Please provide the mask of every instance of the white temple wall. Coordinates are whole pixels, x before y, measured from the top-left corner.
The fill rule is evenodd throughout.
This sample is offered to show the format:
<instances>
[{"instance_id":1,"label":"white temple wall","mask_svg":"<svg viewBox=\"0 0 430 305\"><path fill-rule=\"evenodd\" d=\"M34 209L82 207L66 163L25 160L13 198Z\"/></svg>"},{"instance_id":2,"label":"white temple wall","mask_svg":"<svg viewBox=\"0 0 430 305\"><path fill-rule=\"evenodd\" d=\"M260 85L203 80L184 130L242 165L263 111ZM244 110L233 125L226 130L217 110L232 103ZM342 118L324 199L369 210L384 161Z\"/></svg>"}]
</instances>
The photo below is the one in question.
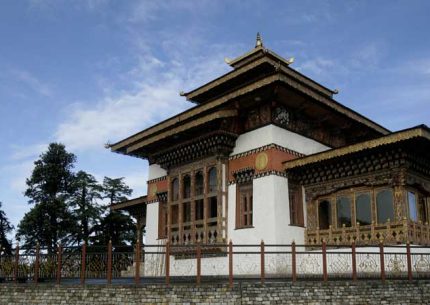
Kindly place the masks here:
<instances>
[{"instance_id":1,"label":"white temple wall","mask_svg":"<svg viewBox=\"0 0 430 305\"><path fill-rule=\"evenodd\" d=\"M331 148L314 140L271 124L254 130L240 135L236 141L236 145L231 155L238 154L244 152L273 143L300 153L307 155L323 151L330 149Z\"/></svg>"},{"instance_id":2,"label":"white temple wall","mask_svg":"<svg viewBox=\"0 0 430 305\"><path fill-rule=\"evenodd\" d=\"M148 170L148 180L151 180L166 176L167 174L166 170L162 169L160 165L156 164L150 164Z\"/></svg>"},{"instance_id":3,"label":"white temple wall","mask_svg":"<svg viewBox=\"0 0 430 305\"><path fill-rule=\"evenodd\" d=\"M290 244L294 241L298 244L304 244L304 228L302 227L294 226L290 224L290 212L289 201L288 180L287 178L273 175L272 180L274 191L275 222L276 224L276 243L281 244Z\"/></svg>"},{"instance_id":4,"label":"white temple wall","mask_svg":"<svg viewBox=\"0 0 430 305\"><path fill-rule=\"evenodd\" d=\"M156 202L155 203L151 203L147 205L146 226L146 231L145 238L146 244L153 245L157 244L158 234L158 218L159 204L160 203Z\"/></svg>"},{"instance_id":5,"label":"white temple wall","mask_svg":"<svg viewBox=\"0 0 430 305\"><path fill-rule=\"evenodd\" d=\"M275 209L273 178L275 176L267 176L259 178L253 180L253 227L251 228L236 229L236 184L230 185L228 189L228 238L232 240L234 244L259 244L263 240L267 243L274 243L276 242Z\"/></svg>"}]
</instances>

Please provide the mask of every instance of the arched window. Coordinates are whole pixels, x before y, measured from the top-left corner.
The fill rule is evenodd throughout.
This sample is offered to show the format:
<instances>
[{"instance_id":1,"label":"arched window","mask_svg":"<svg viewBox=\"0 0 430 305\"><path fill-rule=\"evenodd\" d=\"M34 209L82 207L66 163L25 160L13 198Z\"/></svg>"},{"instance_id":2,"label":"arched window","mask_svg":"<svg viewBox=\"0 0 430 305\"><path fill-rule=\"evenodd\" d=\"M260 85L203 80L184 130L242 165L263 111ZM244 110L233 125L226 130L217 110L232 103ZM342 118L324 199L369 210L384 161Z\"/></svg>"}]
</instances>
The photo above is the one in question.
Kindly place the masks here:
<instances>
[{"instance_id":1,"label":"arched window","mask_svg":"<svg viewBox=\"0 0 430 305\"><path fill-rule=\"evenodd\" d=\"M215 167L212 167L209 171L208 175L209 177L209 184L208 182L209 193L216 192L217 190L217 172Z\"/></svg>"},{"instance_id":2,"label":"arched window","mask_svg":"<svg viewBox=\"0 0 430 305\"><path fill-rule=\"evenodd\" d=\"M191 177L189 175L185 175L183 179L183 198L185 199L190 198L191 194Z\"/></svg>"},{"instance_id":3,"label":"arched window","mask_svg":"<svg viewBox=\"0 0 430 305\"><path fill-rule=\"evenodd\" d=\"M355 203L356 205L356 222L357 222L361 225L370 225L372 221L372 216L371 218L372 213L371 208L371 197L370 193L364 193L356 195Z\"/></svg>"},{"instance_id":4,"label":"arched window","mask_svg":"<svg viewBox=\"0 0 430 305\"><path fill-rule=\"evenodd\" d=\"M197 172L195 176L195 194L196 196L203 195L204 189L204 178L202 172Z\"/></svg>"},{"instance_id":5,"label":"arched window","mask_svg":"<svg viewBox=\"0 0 430 305\"><path fill-rule=\"evenodd\" d=\"M176 177L175 180L174 178L171 184L172 184L172 201L175 201L179 199L179 181Z\"/></svg>"},{"instance_id":6,"label":"arched window","mask_svg":"<svg viewBox=\"0 0 430 305\"><path fill-rule=\"evenodd\" d=\"M385 189L378 192L377 191L376 198L377 218L377 222L380 224L386 223L389 219L392 221L394 220L393 194L393 191L389 189Z\"/></svg>"},{"instance_id":7,"label":"arched window","mask_svg":"<svg viewBox=\"0 0 430 305\"><path fill-rule=\"evenodd\" d=\"M336 206L337 210L337 225L340 229L344 224L346 227L350 227L352 223L351 218L351 198L346 196L342 196L337 198Z\"/></svg>"},{"instance_id":8,"label":"arched window","mask_svg":"<svg viewBox=\"0 0 430 305\"><path fill-rule=\"evenodd\" d=\"M319 202L318 208L319 222L319 229L323 230L328 229L331 223L331 205L329 201L328 200L324 200Z\"/></svg>"}]
</instances>

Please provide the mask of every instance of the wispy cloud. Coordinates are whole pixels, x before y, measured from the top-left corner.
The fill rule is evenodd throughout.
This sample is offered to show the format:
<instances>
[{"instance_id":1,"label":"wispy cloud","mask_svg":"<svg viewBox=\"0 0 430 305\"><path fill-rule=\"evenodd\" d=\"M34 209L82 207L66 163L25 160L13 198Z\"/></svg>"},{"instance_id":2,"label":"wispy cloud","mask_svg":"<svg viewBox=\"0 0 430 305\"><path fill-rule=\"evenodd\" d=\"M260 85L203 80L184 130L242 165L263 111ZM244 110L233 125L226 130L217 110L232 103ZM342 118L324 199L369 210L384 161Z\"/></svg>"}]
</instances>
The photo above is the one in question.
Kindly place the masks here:
<instances>
[{"instance_id":1,"label":"wispy cloud","mask_svg":"<svg viewBox=\"0 0 430 305\"><path fill-rule=\"evenodd\" d=\"M35 158L41 154L41 153L47 149L48 145L46 144L32 144L34 145L23 146L19 146L13 145L12 147L12 151L13 151L10 157L11 160L18 161L27 159L31 158Z\"/></svg>"},{"instance_id":2,"label":"wispy cloud","mask_svg":"<svg viewBox=\"0 0 430 305\"><path fill-rule=\"evenodd\" d=\"M44 96L49 97L53 96L53 91L51 87L51 86L39 79L34 75L28 71L20 69L15 69L10 71L11 76L17 81L21 83L35 92L39 94Z\"/></svg>"},{"instance_id":3,"label":"wispy cloud","mask_svg":"<svg viewBox=\"0 0 430 305\"><path fill-rule=\"evenodd\" d=\"M334 61L330 59L320 58L314 58L316 59L312 59L305 61L298 66L297 69L302 71L305 73L311 73L317 75L328 72L326 71L336 65Z\"/></svg>"}]
</instances>

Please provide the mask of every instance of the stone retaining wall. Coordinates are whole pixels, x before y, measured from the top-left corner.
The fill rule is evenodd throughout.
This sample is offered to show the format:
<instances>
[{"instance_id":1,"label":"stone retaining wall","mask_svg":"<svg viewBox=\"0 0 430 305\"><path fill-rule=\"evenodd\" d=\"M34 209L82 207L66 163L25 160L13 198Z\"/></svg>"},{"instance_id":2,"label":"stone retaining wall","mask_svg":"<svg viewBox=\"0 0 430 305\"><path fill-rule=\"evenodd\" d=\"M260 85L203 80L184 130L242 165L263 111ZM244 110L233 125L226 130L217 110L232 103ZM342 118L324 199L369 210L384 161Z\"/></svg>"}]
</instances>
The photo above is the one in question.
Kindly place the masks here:
<instances>
[{"instance_id":1,"label":"stone retaining wall","mask_svg":"<svg viewBox=\"0 0 430 305\"><path fill-rule=\"evenodd\" d=\"M97 305L124 304L130 305L139 304L276 304L392 304L430 304L430 281L426 280L419 281L388 281L384 283L377 281L361 281L353 283L348 281L330 282L298 282L294 284L290 282L280 283L268 283L264 285L257 283L249 283L235 284L234 289L229 289L227 285L205 284L198 287L191 285L173 285L169 288L162 285L120 286L107 286L97 285L81 287L77 286L56 286L39 284L38 286L0 284L0 305L41 304L47 305L56 304L78 305L91 304Z\"/></svg>"}]
</instances>

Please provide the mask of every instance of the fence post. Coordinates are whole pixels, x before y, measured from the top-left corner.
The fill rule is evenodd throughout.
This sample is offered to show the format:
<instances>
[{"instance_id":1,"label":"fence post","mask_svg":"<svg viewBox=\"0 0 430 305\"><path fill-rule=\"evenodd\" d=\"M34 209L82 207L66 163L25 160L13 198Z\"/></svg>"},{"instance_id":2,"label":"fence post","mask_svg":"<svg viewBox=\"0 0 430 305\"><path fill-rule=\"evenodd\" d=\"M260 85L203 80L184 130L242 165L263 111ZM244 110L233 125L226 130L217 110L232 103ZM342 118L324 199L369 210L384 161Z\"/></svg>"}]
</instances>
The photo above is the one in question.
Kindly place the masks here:
<instances>
[{"instance_id":1,"label":"fence post","mask_svg":"<svg viewBox=\"0 0 430 305\"><path fill-rule=\"evenodd\" d=\"M408 240L406 247L407 253L407 264L408 276L408 280L411 281L412 279L412 264L411 253L410 244Z\"/></svg>"},{"instance_id":2,"label":"fence post","mask_svg":"<svg viewBox=\"0 0 430 305\"><path fill-rule=\"evenodd\" d=\"M230 239L228 248L229 254L229 287L232 288L233 286L233 247L232 240Z\"/></svg>"},{"instance_id":3,"label":"fence post","mask_svg":"<svg viewBox=\"0 0 430 305\"><path fill-rule=\"evenodd\" d=\"M135 284L139 284L140 282L140 266L141 254L140 256L141 249L140 240L138 239L136 244L135 259Z\"/></svg>"},{"instance_id":4,"label":"fence post","mask_svg":"<svg viewBox=\"0 0 430 305\"><path fill-rule=\"evenodd\" d=\"M39 275L40 257L40 247L39 242L37 242L36 247L36 251L35 255L36 255L35 259L34 276L34 283L37 285L39 279Z\"/></svg>"},{"instance_id":5,"label":"fence post","mask_svg":"<svg viewBox=\"0 0 430 305\"><path fill-rule=\"evenodd\" d=\"M170 244L167 240L165 247L165 275L166 285L169 286L170 282Z\"/></svg>"},{"instance_id":6,"label":"fence post","mask_svg":"<svg viewBox=\"0 0 430 305\"><path fill-rule=\"evenodd\" d=\"M81 275L80 279L81 285L83 285L85 284L86 270L86 243L84 242L82 246L81 255Z\"/></svg>"},{"instance_id":7,"label":"fence post","mask_svg":"<svg viewBox=\"0 0 430 305\"><path fill-rule=\"evenodd\" d=\"M19 246L18 242L17 242L15 250L15 254L14 271L14 278L13 278L15 283L17 283L18 279L19 260Z\"/></svg>"},{"instance_id":8,"label":"fence post","mask_svg":"<svg viewBox=\"0 0 430 305\"><path fill-rule=\"evenodd\" d=\"M109 240L108 247L107 268L107 281L109 285L111 284L112 280L112 242L113 241Z\"/></svg>"},{"instance_id":9,"label":"fence post","mask_svg":"<svg viewBox=\"0 0 430 305\"><path fill-rule=\"evenodd\" d=\"M56 281L57 285L60 285L61 281L62 262L62 247L60 243L58 244L57 259L57 274Z\"/></svg>"},{"instance_id":10,"label":"fence post","mask_svg":"<svg viewBox=\"0 0 430 305\"><path fill-rule=\"evenodd\" d=\"M357 280L357 273L356 256L356 246L355 241L353 241L351 246L352 264L352 279L353 281Z\"/></svg>"},{"instance_id":11,"label":"fence post","mask_svg":"<svg viewBox=\"0 0 430 305\"><path fill-rule=\"evenodd\" d=\"M292 280L294 283L297 279L296 266L296 246L295 241L293 241L291 246L292 264Z\"/></svg>"},{"instance_id":12,"label":"fence post","mask_svg":"<svg viewBox=\"0 0 430 305\"><path fill-rule=\"evenodd\" d=\"M380 273L382 282L385 282L385 271L384 254L384 248L383 243L381 240L379 245L380 251Z\"/></svg>"},{"instance_id":13,"label":"fence post","mask_svg":"<svg viewBox=\"0 0 430 305\"><path fill-rule=\"evenodd\" d=\"M201 279L201 247L199 243L198 242L196 249L197 268L196 267L197 271L196 284L199 285L200 285Z\"/></svg>"},{"instance_id":14,"label":"fence post","mask_svg":"<svg viewBox=\"0 0 430 305\"><path fill-rule=\"evenodd\" d=\"M260 245L260 249L261 265L261 284L264 284L265 278L265 245L263 240L262 240Z\"/></svg>"},{"instance_id":15,"label":"fence post","mask_svg":"<svg viewBox=\"0 0 430 305\"><path fill-rule=\"evenodd\" d=\"M327 263L326 246L326 242L327 241L323 240L322 247L322 258L323 276L323 281L326 282L328 278L327 271Z\"/></svg>"}]
</instances>

